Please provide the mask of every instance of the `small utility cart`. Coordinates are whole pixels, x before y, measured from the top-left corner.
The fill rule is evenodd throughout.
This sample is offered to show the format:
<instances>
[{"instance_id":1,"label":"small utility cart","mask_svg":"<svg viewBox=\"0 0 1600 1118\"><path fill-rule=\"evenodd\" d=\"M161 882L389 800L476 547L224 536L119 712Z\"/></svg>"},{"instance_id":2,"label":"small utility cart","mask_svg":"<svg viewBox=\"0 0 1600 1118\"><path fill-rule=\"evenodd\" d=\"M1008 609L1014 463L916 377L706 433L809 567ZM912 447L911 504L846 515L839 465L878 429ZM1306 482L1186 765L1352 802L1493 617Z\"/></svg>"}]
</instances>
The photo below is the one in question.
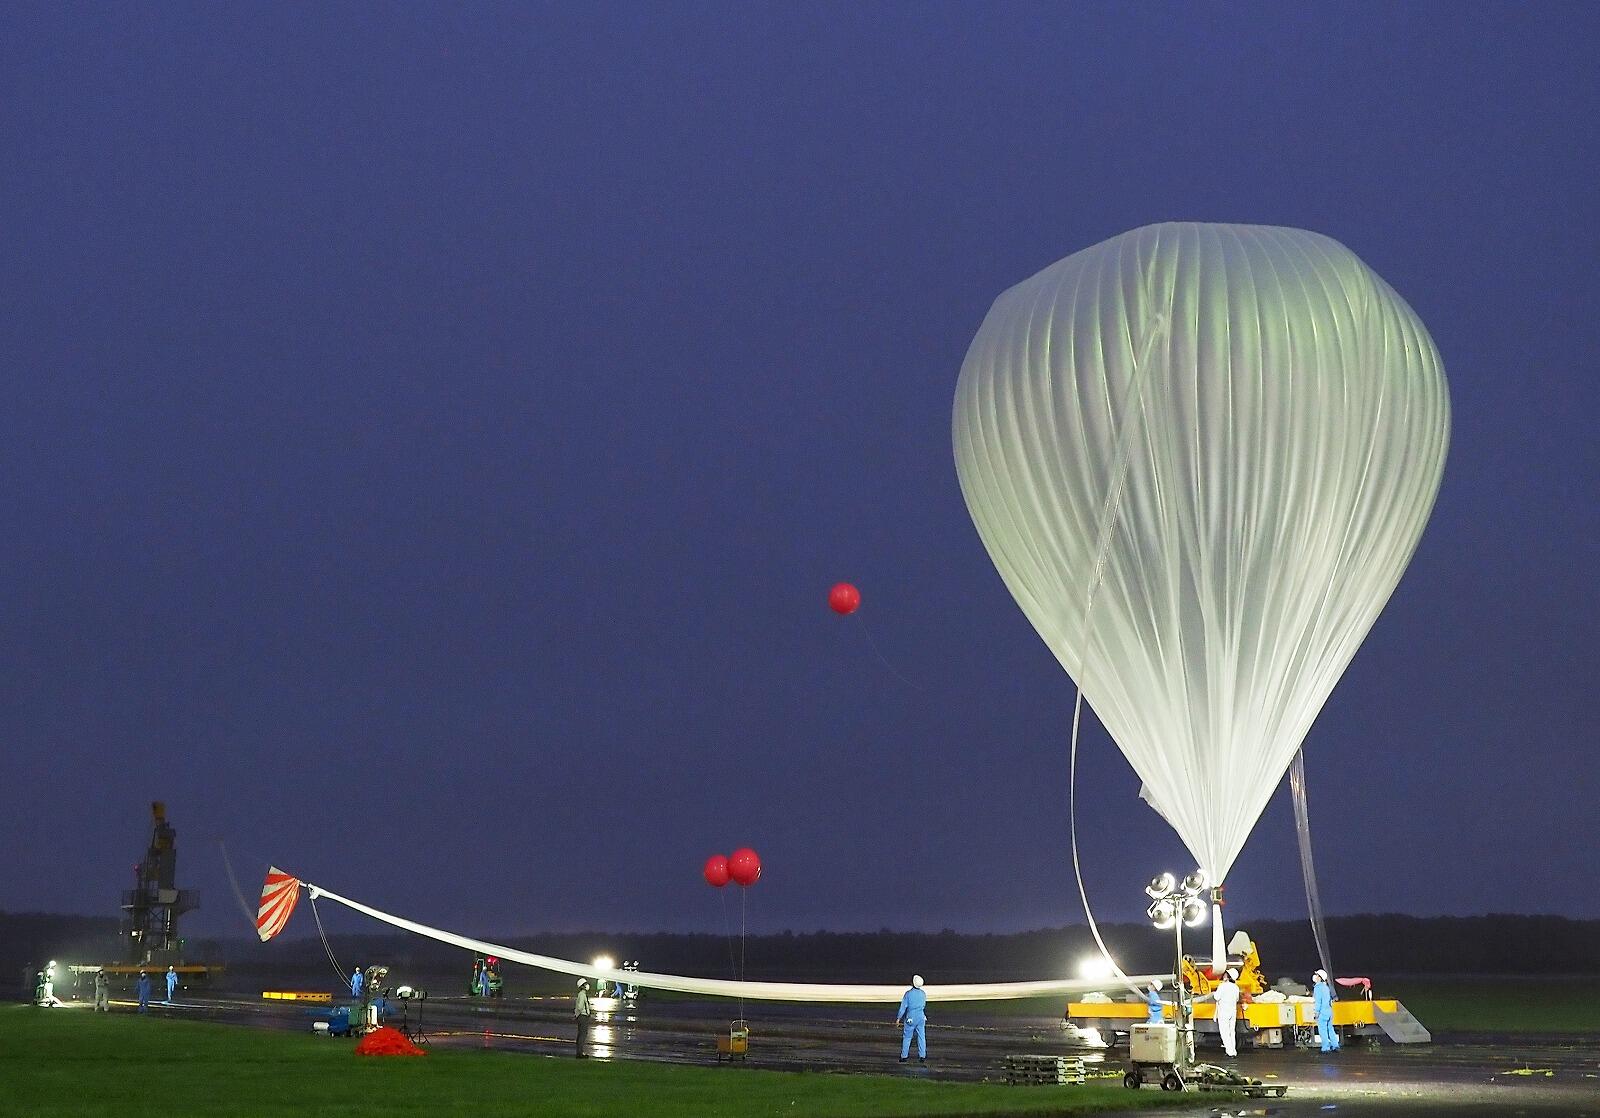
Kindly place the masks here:
<instances>
[{"instance_id":1,"label":"small utility cart","mask_svg":"<svg viewBox=\"0 0 1600 1118\"><path fill-rule=\"evenodd\" d=\"M1147 1083L1159 1085L1163 1090L1180 1091L1186 1086L1179 1055L1180 1049L1177 1026L1168 1024L1142 1024L1132 1026L1130 1033L1130 1062L1123 1078L1124 1087L1138 1089Z\"/></svg>"},{"instance_id":2,"label":"small utility cart","mask_svg":"<svg viewBox=\"0 0 1600 1118\"><path fill-rule=\"evenodd\" d=\"M747 1058L748 1050L749 1030L745 1020L734 1020L730 1025L726 1033L719 1033L716 1037L717 1059L719 1063L726 1058L731 1063L735 1058L742 1061Z\"/></svg>"},{"instance_id":3,"label":"small utility cart","mask_svg":"<svg viewBox=\"0 0 1600 1118\"><path fill-rule=\"evenodd\" d=\"M1130 1042L1131 1061L1123 1078L1124 1087L1137 1089L1148 1083L1157 1084L1165 1091L1193 1090L1230 1093L1252 1098L1278 1098L1286 1095L1287 1087L1281 1084L1267 1084L1262 1081L1213 1064L1189 1063L1181 1059L1177 1026L1168 1024L1143 1024L1132 1026Z\"/></svg>"}]
</instances>

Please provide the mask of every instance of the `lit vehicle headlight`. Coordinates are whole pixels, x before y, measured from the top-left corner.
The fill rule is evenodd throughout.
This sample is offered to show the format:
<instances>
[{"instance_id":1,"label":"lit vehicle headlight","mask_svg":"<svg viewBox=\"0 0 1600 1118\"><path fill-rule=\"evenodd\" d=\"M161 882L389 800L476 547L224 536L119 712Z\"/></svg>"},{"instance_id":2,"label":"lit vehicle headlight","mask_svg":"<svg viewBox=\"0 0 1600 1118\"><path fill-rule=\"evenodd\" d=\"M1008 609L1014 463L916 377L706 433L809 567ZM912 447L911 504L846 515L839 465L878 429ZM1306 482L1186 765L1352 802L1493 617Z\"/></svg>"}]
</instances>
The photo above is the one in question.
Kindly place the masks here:
<instances>
[{"instance_id":1,"label":"lit vehicle headlight","mask_svg":"<svg viewBox=\"0 0 1600 1118\"><path fill-rule=\"evenodd\" d=\"M1110 959L1103 955L1088 956L1080 962L1078 969L1079 976L1084 979L1093 981L1107 978L1114 972L1114 964Z\"/></svg>"}]
</instances>

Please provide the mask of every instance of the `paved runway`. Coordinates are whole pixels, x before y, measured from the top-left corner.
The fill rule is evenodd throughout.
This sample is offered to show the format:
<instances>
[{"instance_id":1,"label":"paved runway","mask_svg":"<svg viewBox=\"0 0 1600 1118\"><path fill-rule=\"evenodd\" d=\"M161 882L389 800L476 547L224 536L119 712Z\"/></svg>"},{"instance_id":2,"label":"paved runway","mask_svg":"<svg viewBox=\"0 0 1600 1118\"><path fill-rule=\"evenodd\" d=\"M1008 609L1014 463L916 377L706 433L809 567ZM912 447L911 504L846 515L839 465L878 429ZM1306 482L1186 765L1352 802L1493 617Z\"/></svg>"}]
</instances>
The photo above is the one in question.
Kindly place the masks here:
<instances>
[{"instance_id":1,"label":"paved runway","mask_svg":"<svg viewBox=\"0 0 1600 1118\"><path fill-rule=\"evenodd\" d=\"M1552 1114L1600 1116L1600 1047L1593 1038L1543 1039L1444 1038L1430 1046L1354 1046L1329 1056L1302 1050L1246 1052L1232 1064L1241 1072L1290 1087L1287 1099L1255 1102L1197 1094L1197 1108L1192 1115L1297 1115ZM1122 1056L1070 1040L1059 1019L949 1010L935 1014L928 1030L929 1065L898 1064L899 1034L888 1008L746 1004L751 1036L748 1066L768 1069L901 1074L956 1081L1002 1081L1004 1056L1013 1053L1071 1054L1083 1058L1090 1074L1121 1079ZM599 998L590 1038L593 1058L714 1064L715 1037L739 1011L732 1003L651 999L648 994L638 1007L617 1007ZM474 999L432 998L421 1007L428 1040L436 1047L490 1047L569 1057L574 1028L569 998ZM152 1006L159 1013L278 1028L307 1029L325 1009L222 995L187 998L175 1007ZM1220 1052L1202 1050L1200 1058L1222 1063Z\"/></svg>"}]
</instances>

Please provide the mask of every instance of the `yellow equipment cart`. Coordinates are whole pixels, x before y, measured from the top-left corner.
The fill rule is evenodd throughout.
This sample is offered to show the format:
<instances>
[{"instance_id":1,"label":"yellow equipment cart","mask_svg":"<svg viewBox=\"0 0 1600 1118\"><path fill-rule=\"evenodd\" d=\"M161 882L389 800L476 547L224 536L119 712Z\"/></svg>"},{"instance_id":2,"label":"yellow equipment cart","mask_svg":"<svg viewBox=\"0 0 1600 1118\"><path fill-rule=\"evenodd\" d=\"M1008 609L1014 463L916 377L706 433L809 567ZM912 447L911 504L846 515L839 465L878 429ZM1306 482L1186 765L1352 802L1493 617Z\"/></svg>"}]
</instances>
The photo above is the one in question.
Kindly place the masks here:
<instances>
[{"instance_id":1,"label":"yellow equipment cart","mask_svg":"<svg viewBox=\"0 0 1600 1118\"><path fill-rule=\"evenodd\" d=\"M737 1020L732 1022L726 1034L718 1034L716 1038L717 1062L727 1059L731 1063L734 1059L745 1060L748 1053L749 1030L745 1020Z\"/></svg>"}]
</instances>

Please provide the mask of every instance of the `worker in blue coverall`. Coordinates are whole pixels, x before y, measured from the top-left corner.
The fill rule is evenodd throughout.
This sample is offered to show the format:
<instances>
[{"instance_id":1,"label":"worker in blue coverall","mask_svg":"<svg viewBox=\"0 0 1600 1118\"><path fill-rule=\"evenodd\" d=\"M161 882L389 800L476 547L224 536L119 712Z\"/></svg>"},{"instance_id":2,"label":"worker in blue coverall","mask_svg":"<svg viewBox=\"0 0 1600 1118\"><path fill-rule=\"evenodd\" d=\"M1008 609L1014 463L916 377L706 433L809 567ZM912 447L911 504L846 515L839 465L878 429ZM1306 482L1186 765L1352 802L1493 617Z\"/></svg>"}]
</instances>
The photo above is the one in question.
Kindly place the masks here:
<instances>
[{"instance_id":1,"label":"worker in blue coverall","mask_svg":"<svg viewBox=\"0 0 1600 1118\"><path fill-rule=\"evenodd\" d=\"M178 977L174 968L170 965L166 975L166 984L167 988L166 1003L171 1003L177 987L178 981Z\"/></svg>"},{"instance_id":2,"label":"worker in blue coverall","mask_svg":"<svg viewBox=\"0 0 1600 1118\"><path fill-rule=\"evenodd\" d=\"M489 968L486 964L479 973L479 990L480 996L486 999L491 996L491 977Z\"/></svg>"},{"instance_id":3,"label":"worker in blue coverall","mask_svg":"<svg viewBox=\"0 0 1600 1118\"><path fill-rule=\"evenodd\" d=\"M141 970L136 987L139 1013L148 1013L148 1008L151 989L151 983L148 972Z\"/></svg>"},{"instance_id":4,"label":"worker in blue coverall","mask_svg":"<svg viewBox=\"0 0 1600 1118\"><path fill-rule=\"evenodd\" d=\"M1333 993L1329 978L1325 971L1317 970L1313 976L1314 980L1313 1005L1321 1051L1325 1053L1340 1049L1340 1040L1333 1023Z\"/></svg>"},{"instance_id":5,"label":"worker in blue coverall","mask_svg":"<svg viewBox=\"0 0 1600 1118\"><path fill-rule=\"evenodd\" d=\"M350 989L352 999L359 1000L362 996L365 981L363 973L358 966L353 972L350 981Z\"/></svg>"},{"instance_id":6,"label":"worker in blue coverall","mask_svg":"<svg viewBox=\"0 0 1600 1118\"><path fill-rule=\"evenodd\" d=\"M902 997L896 1019L897 1024L903 1024L903 1037L900 1061L905 1062L908 1058L913 1035L917 1042L919 1060L926 1063L926 1043L925 1034L926 1016L925 1009L927 1000L922 975L913 975L911 987Z\"/></svg>"},{"instance_id":7,"label":"worker in blue coverall","mask_svg":"<svg viewBox=\"0 0 1600 1118\"><path fill-rule=\"evenodd\" d=\"M1162 1024L1165 1019L1165 1006L1160 994L1163 983L1158 979L1152 981L1148 989L1146 999L1148 1011L1147 1024Z\"/></svg>"}]
</instances>

